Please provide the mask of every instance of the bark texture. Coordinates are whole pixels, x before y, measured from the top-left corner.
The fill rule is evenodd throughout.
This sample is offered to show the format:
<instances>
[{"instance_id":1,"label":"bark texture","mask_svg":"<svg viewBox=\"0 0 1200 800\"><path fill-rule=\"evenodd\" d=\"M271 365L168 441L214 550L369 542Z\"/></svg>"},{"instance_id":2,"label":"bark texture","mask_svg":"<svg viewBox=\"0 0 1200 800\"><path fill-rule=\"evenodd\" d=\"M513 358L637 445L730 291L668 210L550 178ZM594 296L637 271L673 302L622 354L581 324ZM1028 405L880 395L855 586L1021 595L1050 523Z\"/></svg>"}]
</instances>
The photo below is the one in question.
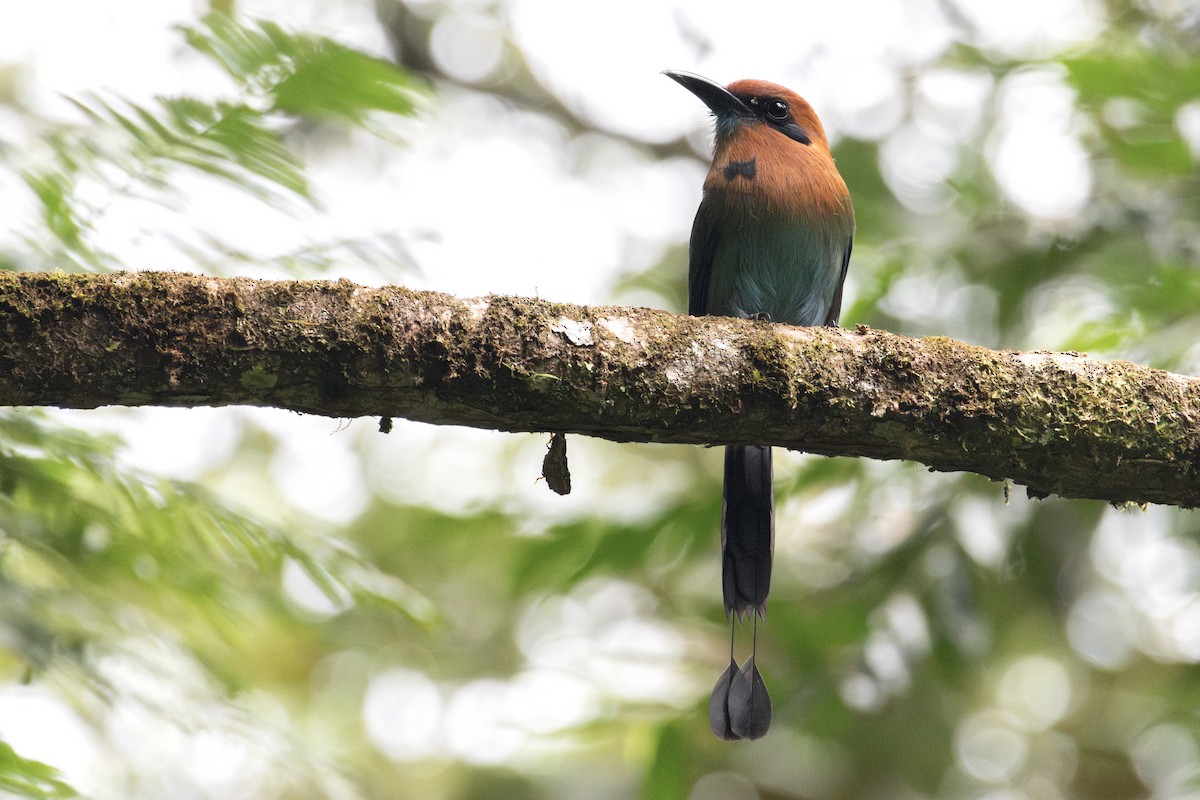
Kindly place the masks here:
<instances>
[{"instance_id":1,"label":"bark texture","mask_svg":"<svg viewBox=\"0 0 1200 800\"><path fill-rule=\"evenodd\" d=\"M1123 362L1104 362L1073 353L993 351L944 338L913 339L870 329L799 328L728 318L695 318L642 308L578 306L503 296L468 299L395 287L369 288L346 281L268 281L163 273L92 275L0 272L0 404L89 408L112 404L176 406L260 405L338 417L374 415L503 430L576 433L616 440L712 444L769 444L817 453L919 461L937 470L973 472L1026 485L1031 494L1200 507L1200 380Z\"/></svg>"}]
</instances>

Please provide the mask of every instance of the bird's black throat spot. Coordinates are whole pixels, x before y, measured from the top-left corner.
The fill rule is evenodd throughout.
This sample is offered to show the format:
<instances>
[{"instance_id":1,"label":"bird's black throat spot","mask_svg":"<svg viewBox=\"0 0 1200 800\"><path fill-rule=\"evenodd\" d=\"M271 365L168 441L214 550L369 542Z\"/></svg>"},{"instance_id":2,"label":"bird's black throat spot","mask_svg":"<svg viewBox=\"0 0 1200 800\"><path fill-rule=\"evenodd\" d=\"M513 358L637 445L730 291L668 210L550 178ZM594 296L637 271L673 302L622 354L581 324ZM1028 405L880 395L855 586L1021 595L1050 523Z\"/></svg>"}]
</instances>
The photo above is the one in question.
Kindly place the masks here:
<instances>
[{"instance_id":1,"label":"bird's black throat spot","mask_svg":"<svg viewBox=\"0 0 1200 800\"><path fill-rule=\"evenodd\" d=\"M752 181L756 178L756 159L752 158L746 161L732 161L726 164L723 171L724 176L727 182L731 182L740 176Z\"/></svg>"}]
</instances>

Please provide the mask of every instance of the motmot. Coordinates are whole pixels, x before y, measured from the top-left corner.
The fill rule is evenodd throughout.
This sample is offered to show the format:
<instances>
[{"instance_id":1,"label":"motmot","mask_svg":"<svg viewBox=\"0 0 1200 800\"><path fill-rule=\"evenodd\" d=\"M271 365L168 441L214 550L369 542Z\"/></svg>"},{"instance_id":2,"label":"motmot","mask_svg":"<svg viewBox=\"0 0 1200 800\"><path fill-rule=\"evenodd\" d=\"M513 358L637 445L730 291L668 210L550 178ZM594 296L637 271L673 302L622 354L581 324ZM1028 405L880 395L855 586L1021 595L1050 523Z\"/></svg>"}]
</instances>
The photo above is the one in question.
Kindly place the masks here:
<instances>
[{"instance_id":1,"label":"motmot","mask_svg":"<svg viewBox=\"0 0 1200 800\"><path fill-rule=\"evenodd\" d=\"M787 88L760 80L740 80L725 87L698 75L670 70L664 72L703 101L715 117L714 153L689 241L688 314L740 317L801 326L838 325L843 287L855 233L855 219L849 191L836 167L821 122L808 102ZM766 734L771 722L771 700L755 661L758 619L765 617L772 567L774 539L774 498L771 447L739 444L725 449L721 536L724 608L730 621L730 665L714 687L708 712L713 733L725 740L756 739ZM736 624L749 612L754 625L752 655L739 668L733 650Z\"/></svg>"}]
</instances>

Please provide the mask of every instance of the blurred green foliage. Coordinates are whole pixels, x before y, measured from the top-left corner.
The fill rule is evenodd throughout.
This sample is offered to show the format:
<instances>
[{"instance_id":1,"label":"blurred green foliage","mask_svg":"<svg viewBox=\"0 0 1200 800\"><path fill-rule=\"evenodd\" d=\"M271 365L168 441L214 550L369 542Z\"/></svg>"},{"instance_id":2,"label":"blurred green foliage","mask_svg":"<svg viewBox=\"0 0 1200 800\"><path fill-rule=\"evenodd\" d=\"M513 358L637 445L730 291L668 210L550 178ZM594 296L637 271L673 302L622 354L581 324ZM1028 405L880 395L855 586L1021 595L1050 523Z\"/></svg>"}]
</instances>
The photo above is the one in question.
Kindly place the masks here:
<instances>
[{"instance_id":1,"label":"blurred green foliage","mask_svg":"<svg viewBox=\"0 0 1200 800\"><path fill-rule=\"evenodd\" d=\"M214 60L235 83L236 100L213 100L183 95L156 98L153 104L140 104L96 94L71 99L91 124L53 127L42 139L51 157L21 174L40 202L45 233L27 238L44 250L51 264L87 271L121 268L120 262L97 241L95 224L106 208L105 197L141 194L166 203L174 192L174 169L185 168L199 171L232 188L271 203L286 203L289 197L312 201L301 161L288 137L288 130L315 120L331 120L366 127L375 114L413 115L427 92L420 81L391 64L324 37L290 33L270 22L242 24L215 12L182 32L191 47ZM309 253L308 267L320 253Z\"/></svg>"},{"instance_id":2,"label":"blurred green foliage","mask_svg":"<svg viewBox=\"0 0 1200 800\"><path fill-rule=\"evenodd\" d=\"M330 524L295 510L264 477L290 444L247 419L234 454L192 484L145 474L122 463L120 442L43 411L0 411L0 710L8 691L47 690L81 719L106 759L104 796L445 797L1089 798L1188 797L1200 792L1200 562L1192 513L1158 508L1117 511L1092 502L1027 501L1020 490L967 475L933 474L916 465L779 455L778 567L758 659L776 703L773 732L758 744L718 743L704 720L708 688L724 665L727 631L721 610L715 539L721 491L712 452L570 442L576 484L612 494L583 515L539 518L517 491L455 508L385 490L397 479L364 471L371 501L347 522ZM1200 359L1200 212L1194 113L1200 89L1195 33L1170 13L1111 2L1113 25L1086 49L1056 59L1000 57L963 38L935 67L985 74L991 87L980 130L955 146L950 200L928 210L904 205L888 186L879 142L842 140L836 151L859 211L852 302L842 318L913 334L953 334L992 346L1085 350L1195 373ZM235 94L218 100L179 95L141 104L98 93L73 99L90 124L46 126L48 161L22 171L41 216L11 264L105 270L121 264L95 237L101 194L146 193L167 203L181 175L194 170L265 203L311 202L301 131L373 127L375 114L413 115L424 103L426 79L325 38L215 15L181 31L189 47L220 65ZM1005 197L988 155L1006 82L1033 71L1052 75L1072 92L1072 125L1087 150L1093 183L1086 209L1064 224L1034 218ZM0 741L0 790L27 797L73 797L64 776ZM477 446L446 433L425 450L411 427L390 434L339 432L366 464L381 447L401 449L404 463ZM678 308L685 268L680 247L617 288L652 292ZM512 436L491 467L513 485L534 480L542 442ZM300 273L337 264L335 244L284 261ZM630 482L658 500L630 510L616 496ZM521 99L531 88L501 81L474 89ZM0 716L0 736L17 737Z\"/></svg>"},{"instance_id":3,"label":"blurred green foliage","mask_svg":"<svg viewBox=\"0 0 1200 800\"><path fill-rule=\"evenodd\" d=\"M183 28L189 44L198 51L210 56L255 99L265 102L270 110L289 115L336 119L362 125L374 111L408 116L416 111L421 91L420 82L388 62L369 56L326 37L289 33L275 23L266 22L244 25L223 14L215 13L205 17L201 26ZM280 174L275 181L285 185L291 181Z\"/></svg>"},{"instance_id":4,"label":"blurred green foliage","mask_svg":"<svg viewBox=\"0 0 1200 800\"><path fill-rule=\"evenodd\" d=\"M42 763L21 758L13 749L4 742L0 742L0 788L17 796L50 800L79 796L71 787L56 777L56 770Z\"/></svg>"}]
</instances>

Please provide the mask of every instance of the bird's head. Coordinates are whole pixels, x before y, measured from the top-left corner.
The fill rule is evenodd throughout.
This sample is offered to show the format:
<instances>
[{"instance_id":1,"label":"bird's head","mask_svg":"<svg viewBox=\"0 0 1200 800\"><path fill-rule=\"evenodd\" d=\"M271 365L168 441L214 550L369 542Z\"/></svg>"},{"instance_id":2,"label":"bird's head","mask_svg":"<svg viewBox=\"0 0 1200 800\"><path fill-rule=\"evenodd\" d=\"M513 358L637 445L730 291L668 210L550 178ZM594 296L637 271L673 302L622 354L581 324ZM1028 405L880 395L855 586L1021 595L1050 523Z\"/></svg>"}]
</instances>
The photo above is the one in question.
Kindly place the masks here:
<instances>
[{"instance_id":1,"label":"bird's head","mask_svg":"<svg viewBox=\"0 0 1200 800\"><path fill-rule=\"evenodd\" d=\"M693 93L706 104L716 118L716 130L718 145L733 138L745 125L765 125L794 141L806 146L817 145L827 150L828 146L823 128L817 116L807 101L787 88L762 80L739 80L724 87L706 78L687 72L667 70L665 74Z\"/></svg>"}]
</instances>

